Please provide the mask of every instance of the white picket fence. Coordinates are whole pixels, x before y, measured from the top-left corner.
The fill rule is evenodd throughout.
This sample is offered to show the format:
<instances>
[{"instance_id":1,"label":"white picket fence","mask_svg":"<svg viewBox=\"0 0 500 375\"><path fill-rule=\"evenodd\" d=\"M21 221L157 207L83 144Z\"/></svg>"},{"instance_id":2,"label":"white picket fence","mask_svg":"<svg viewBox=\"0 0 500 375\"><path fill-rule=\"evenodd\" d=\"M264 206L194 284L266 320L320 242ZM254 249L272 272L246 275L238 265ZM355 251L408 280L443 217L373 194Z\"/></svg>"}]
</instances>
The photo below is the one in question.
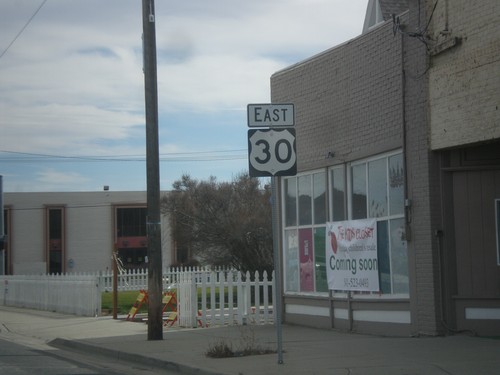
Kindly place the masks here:
<instances>
[{"instance_id":1,"label":"white picket fence","mask_svg":"<svg viewBox=\"0 0 500 375\"><path fill-rule=\"evenodd\" d=\"M201 280L202 275L209 275L213 272L217 273L230 271L226 268L217 268L213 269L206 267L182 267L178 268L175 267L163 269L163 288L164 290L177 284L184 273L194 277L195 280ZM139 269L137 270L124 270L118 273L117 282L119 291L148 289L148 273L147 269ZM104 273L99 273L102 289L104 291L111 292L113 289L113 273L109 271Z\"/></svg>"},{"instance_id":2,"label":"white picket fence","mask_svg":"<svg viewBox=\"0 0 500 375\"><path fill-rule=\"evenodd\" d=\"M50 311L87 316L98 316L101 312L101 291L99 283L99 277L96 275L32 275L28 276L20 275L12 276L0 276L0 304L8 306L24 307L39 310Z\"/></svg>"},{"instance_id":3,"label":"white picket fence","mask_svg":"<svg viewBox=\"0 0 500 375\"><path fill-rule=\"evenodd\" d=\"M243 324L268 324L274 321L272 302L275 294L274 281L274 272L269 279L266 271L261 276L257 271L253 276L248 272L244 274L234 270L225 270L227 271L196 273L185 272L180 275L177 286L179 322L180 327L188 327Z\"/></svg>"},{"instance_id":4,"label":"white picket fence","mask_svg":"<svg viewBox=\"0 0 500 375\"><path fill-rule=\"evenodd\" d=\"M177 324L184 327L242 324L266 324L274 321L272 302L275 298L274 275L242 273L231 269L181 268L163 270L163 291L175 290L177 297L178 319ZM0 304L88 316L98 316L101 311L101 293L113 291L113 273L97 273L54 275L16 276L0 276ZM148 277L147 270L123 271L117 277L117 286L119 291L148 289Z\"/></svg>"}]
</instances>

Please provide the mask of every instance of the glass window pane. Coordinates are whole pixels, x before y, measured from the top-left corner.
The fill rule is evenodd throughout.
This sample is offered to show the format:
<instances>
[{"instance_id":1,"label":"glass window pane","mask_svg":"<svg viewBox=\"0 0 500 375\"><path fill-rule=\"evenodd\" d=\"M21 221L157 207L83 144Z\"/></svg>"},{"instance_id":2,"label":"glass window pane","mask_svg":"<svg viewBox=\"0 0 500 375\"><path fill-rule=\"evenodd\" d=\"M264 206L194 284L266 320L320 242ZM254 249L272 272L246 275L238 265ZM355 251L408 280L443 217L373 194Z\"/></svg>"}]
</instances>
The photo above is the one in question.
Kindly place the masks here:
<instances>
[{"instance_id":1,"label":"glass window pane","mask_svg":"<svg viewBox=\"0 0 500 375\"><path fill-rule=\"evenodd\" d=\"M315 268L315 272L316 292L328 292L328 288L326 270L325 245L325 234L326 228L324 227L314 229L314 238Z\"/></svg>"},{"instance_id":2,"label":"glass window pane","mask_svg":"<svg viewBox=\"0 0 500 375\"><path fill-rule=\"evenodd\" d=\"M295 177L289 178L284 180L285 186L284 191L285 189L285 195L284 199L285 207L285 226L293 226L297 225L297 211L296 213L297 204L296 179Z\"/></svg>"},{"instance_id":3,"label":"glass window pane","mask_svg":"<svg viewBox=\"0 0 500 375\"><path fill-rule=\"evenodd\" d=\"M497 265L500 265L500 199L496 199L498 200L495 200L496 223L497 247Z\"/></svg>"},{"instance_id":4,"label":"glass window pane","mask_svg":"<svg viewBox=\"0 0 500 375\"><path fill-rule=\"evenodd\" d=\"M314 200L314 224L324 224L326 221L326 173L316 173L313 178Z\"/></svg>"},{"instance_id":5,"label":"glass window pane","mask_svg":"<svg viewBox=\"0 0 500 375\"><path fill-rule=\"evenodd\" d=\"M378 263L380 282L380 291L383 293L391 293L391 268L390 263L389 244L388 225L388 221L378 221L377 224L377 243Z\"/></svg>"},{"instance_id":6,"label":"glass window pane","mask_svg":"<svg viewBox=\"0 0 500 375\"><path fill-rule=\"evenodd\" d=\"M403 214L404 200L404 172L403 159L402 154L398 154L393 156L389 158L389 195L390 215Z\"/></svg>"},{"instance_id":7,"label":"glass window pane","mask_svg":"<svg viewBox=\"0 0 500 375\"><path fill-rule=\"evenodd\" d=\"M310 292L314 291L314 267L313 263L314 255L313 257L312 228L305 228L303 229L299 229L299 251L300 273L300 291L306 292Z\"/></svg>"},{"instance_id":8,"label":"glass window pane","mask_svg":"<svg viewBox=\"0 0 500 375\"><path fill-rule=\"evenodd\" d=\"M383 217L388 215L387 202L387 176L386 157L369 163L368 168L368 184L369 206L369 217Z\"/></svg>"},{"instance_id":9,"label":"glass window pane","mask_svg":"<svg viewBox=\"0 0 500 375\"><path fill-rule=\"evenodd\" d=\"M312 196L311 179L311 175L306 175L298 177L298 185L299 207L299 225L308 225L312 224Z\"/></svg>"},{"instance_id":10,"label":"glass window pane","mask_svg":"<svg viewBox=\"0 0 500 375\"><path fill-rule=\"evenodd\" d=\"M62 239L63 228L62 215L62 209L49 209L49 239L51 240Z\"/></svg>"},{"instance_id":11,"label":"glass window pane","mask_svg":"<svg viewBox=\"0 0 500 375\"><path fill-rule=\"evenodd\" d=\"M332 185L332 191L331 195L332 205L332 217L333 221L341 221L346 219L345 210L345 183L344 168L337 168L332 170L331 169Z\"/></svg>"},{"instance_id":12,"label":"glass window pane","mask_svg":"<svg viewBox=\"0 0 500 375\"><path fill-rule=\"evenodd\" d=\"M147 231L146 224L147 208L143 207L132 207L128 208L117 208L117 221L118 237L139 236L147 236Z\"/></svg>"},{"instance_id":13,"label":"glass window pane","mask_svg":"<svg viewBox=\"0 0 500 375\"><path fill-rule=\"evenodd\" d=\"M285 275L286 279L285 282L285 287L286 291L291 292L299 292L299 260L298 241L297 230L285 230Z\"/></svg>"},{"instance_id":14,"label":"glass window pane","mask_svg":"<svg viewBox=\"0 0 500 375\"><path fill-rule=\"evenodd\" d=\"M401 293L408 294L409 292L408 263L407 248L406 244L404 218L391 220L390 225L391 256L391 264L393 287L393 293Z\"/></svg>"},{"instance_id":15,"label":"glass window pane","mask_svg":"<svg viewBox=\"0 0 500 375\"><path fill-rule=\"evenodd\" d=\"M366 164L361 164L352 167L352 219L360 219L367 218L367 210L366 205L367 201L366 184Z\"/></svg>"}]
</instances>

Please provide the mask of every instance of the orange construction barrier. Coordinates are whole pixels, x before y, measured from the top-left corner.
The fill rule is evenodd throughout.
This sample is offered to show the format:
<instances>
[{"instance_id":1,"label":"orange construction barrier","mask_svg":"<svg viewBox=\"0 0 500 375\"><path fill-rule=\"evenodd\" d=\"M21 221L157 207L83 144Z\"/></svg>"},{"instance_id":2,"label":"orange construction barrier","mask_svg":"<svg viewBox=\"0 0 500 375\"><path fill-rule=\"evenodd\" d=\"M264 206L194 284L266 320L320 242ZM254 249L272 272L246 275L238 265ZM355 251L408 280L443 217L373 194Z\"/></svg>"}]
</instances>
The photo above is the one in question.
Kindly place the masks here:
<instances>
[{"instance_id":1,"label":"orange construction barrier","mask_svg":"<svg viewBox=\"0 0 500 375\"><path fill-rule=\"evenodd\" d=\"M143 290L140 290L140 292L133 306L130 310L127 316L126 320L130 320L134 319L138 311L142 305L148 301L148 295L147 291Z\"/></svg>"},{"instance_id":2,"label":"orange construction barrier","mask_svg":"<svg viewBox=\"0 0 500 375\"><path fill-rule=\"evenodd\" d=\"M168 314L164 322L163 327L170 327L176 322L178 318L177 311L177 301L175 292L165 292L162 301L163 304L162 315L166 313Z\"/></svg>"}]
</instances>

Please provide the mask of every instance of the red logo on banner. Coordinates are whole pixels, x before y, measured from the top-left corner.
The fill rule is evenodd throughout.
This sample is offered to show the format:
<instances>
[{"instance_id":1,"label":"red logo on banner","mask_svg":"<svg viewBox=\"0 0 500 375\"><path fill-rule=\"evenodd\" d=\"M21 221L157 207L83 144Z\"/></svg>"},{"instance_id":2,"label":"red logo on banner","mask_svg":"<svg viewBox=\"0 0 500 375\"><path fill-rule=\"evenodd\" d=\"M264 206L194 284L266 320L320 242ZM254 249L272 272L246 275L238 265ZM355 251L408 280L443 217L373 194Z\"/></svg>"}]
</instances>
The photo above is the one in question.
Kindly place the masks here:
<instances>
[{"instance_id":1,"label":"red logo on banner","mask_svg":"<svg viewBox=\"0 0 500 375\"><path fill-rule=\"evenodd\" d=\"M336 236L334 232L329 232L330 236L330 241L332 250L335 255L337 252L337 240Z\"/></svg>"}]
</instances>

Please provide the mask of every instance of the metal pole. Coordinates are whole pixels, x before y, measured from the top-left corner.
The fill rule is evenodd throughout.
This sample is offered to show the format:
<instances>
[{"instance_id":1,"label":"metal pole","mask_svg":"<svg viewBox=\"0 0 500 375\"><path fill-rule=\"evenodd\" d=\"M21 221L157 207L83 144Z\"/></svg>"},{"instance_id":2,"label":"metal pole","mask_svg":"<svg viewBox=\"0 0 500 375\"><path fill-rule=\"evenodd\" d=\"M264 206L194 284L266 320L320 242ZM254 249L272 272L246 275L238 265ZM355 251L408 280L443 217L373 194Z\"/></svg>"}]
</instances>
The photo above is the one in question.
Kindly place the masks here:
<instances>
[{"instance_id":1,"label":"metal pole","mask_svg":"<svg viewBox=\"0 0 500 375\"><path fill-rule=\"evenodd\" d=\"M277 337L277 344L278 364L283 364L282 329L282 302L281 271L281 266L278 236L279 236L279 227L278 220L279 216L278 207L277 182L277 177L273 176L271 181L272 189L272 220L273 240L274 258L275 280L275 294L273 303L275 311L275 322Z\"/></svg>"},{"instance_id":2,"label":"metal pole","mask_svg":"<svg viewBox=\"0 0 500 375\"><path fill-rule=\"evenodd\" d=\"M112 262L113 264L113 276L112 280L113 286L112 285L113 295L113 319L117 320L118 312L118 263L117 265L118 259L118 253L117 244L115 243L113 250Z\"/></svg>"},{"instance_id":3,"label":"metal pole","mask_svg":"<svg viewBox=\"0 0 500 375\"><path fill-rule=\"evenodd\" d=\"M147 210L148 262L148 340L163 340L162 306L162 265L161 242L160 203L159 160L158 119L157 73L156 54L155 17L154 0L142 0L144 63L145 93L146 131L146 156L147 178Z\"/></svg>"}]
</instances>

